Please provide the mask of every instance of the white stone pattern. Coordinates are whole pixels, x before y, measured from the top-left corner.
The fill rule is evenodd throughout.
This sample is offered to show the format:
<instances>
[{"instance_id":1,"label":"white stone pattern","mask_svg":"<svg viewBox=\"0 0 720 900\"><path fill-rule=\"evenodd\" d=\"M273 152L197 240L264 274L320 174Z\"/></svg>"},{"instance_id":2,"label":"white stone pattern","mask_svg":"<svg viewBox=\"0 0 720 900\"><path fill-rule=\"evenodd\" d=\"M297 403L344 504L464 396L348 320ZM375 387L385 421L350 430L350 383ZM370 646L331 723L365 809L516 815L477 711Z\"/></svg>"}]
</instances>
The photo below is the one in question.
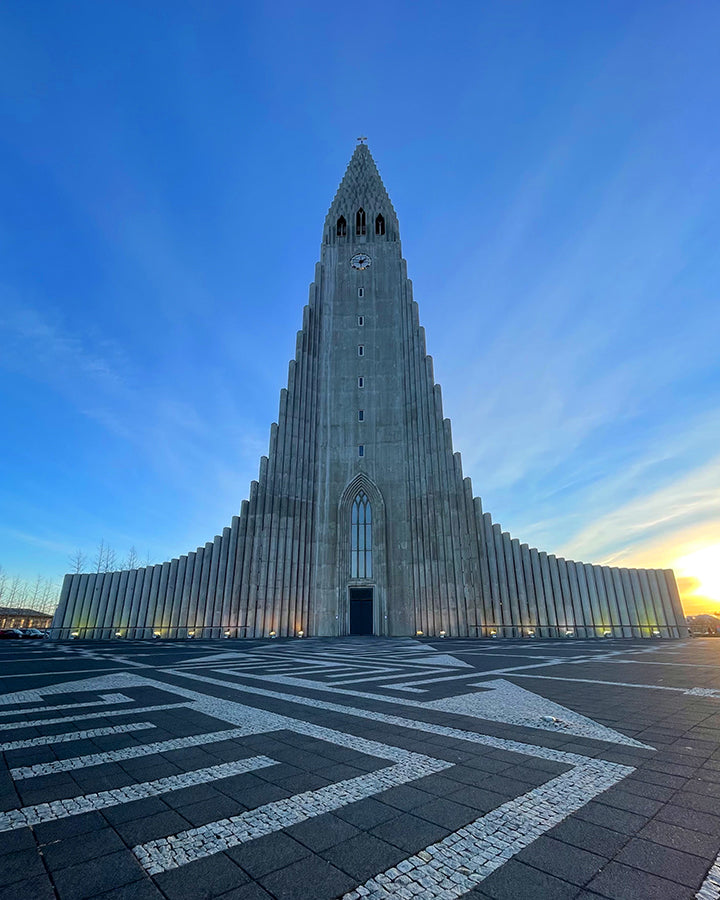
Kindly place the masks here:
<instances>
[{"instance_id":1,"label":"white stone pattern","mask_svg":"<svg viewBox=\"0 0 720 900\"><path fill-rule=\"evenodd\" d=\"M86 768L90 766L119 761L191 747L197 747L239 738L256 733L256 728L235 728L226 730L172 739L121 749L107 751L78 757L11 769L10 774L15 781L32 777Z\"/></svg>"},{"instance_id":2,"label":"white stone pattern","mask_svg":"<svg viewBox=\"0 0 720 900\"><path fill-rule=\"evenodd\" d=\"M118 716L124 716L154 712L161 710L175 708L185 704L179 703L168 704L121 710L103 710L91 713L84 713L80 715L67 716L45 719L33 720L22 722L0 723L0 731L22 728L37 727L53 724L72 722L82 719L97 718L104 718Z\"/></svg>"},{"instance_id":3,"label":"white stone pattern","mask_svg":"<svg viewBox=\"0 0 720 900\"><path fill-rule=\"evenodd\" d=\"M174 868L332 811L392 788L451 767L451 763L361 739L336 733L332 735L334 743L371 753L367 745L374 744L374 755L399 760L397 764L381 770L329 785L314 791L307 791L283 800L272 802L253 810L134 847L133 852L150 875ZM328 730L321 728L303 731L318 738L327 737Z\"/></svg>"},{"instance_id":4,"label":"white stone pattern","mask_svg":"<svg viewBox=\"0 0 720 900\"><path fill-rule=\"evenodd\" d=\"M214 781L278 764L266 756L256 756L238 761L204 768L155 780L56 801L28 806L0 813L0 832L12 830L146 798L160 795L164 793Z\"/></svg>"},{"instance_id":5,"label":"white stone pattern","mask_svg":"<svg viewBox=\"0 0 720 900\"><path fill-rule=\"evenodd\" d=\"M718 856L709 871L706 877L696 895L696 900L720 900L720 856Z\"/></svg>"},{"instance_id":6,"label":"white stone pattern","mask_svg":"<svg viewBox=\"0 0 720 900\"><path fill-rule=\"evenodd\" d=\"M569 734L645 749L652 749L647 745L533 693L501 678L473 685L487 690L429 702L393 697L390 702L415 708L432 709L544 730L557 731L560 727ZM388 702L389 698L385 695L341 688L321 682L292 676L256 675L244 671L238 672L235 666L216 670L221 674L232 675L317 691L329 692Z\"/></svg>"},{"instance_id":7,"label":"white stone pattern","mask_svg":"<svg viewBox=\"0 0 720 900\"><path fill-rule=\"evenodd\" d=\"M379 712L261 688L183 671L168 670L181 677L238 691L333 711L375 722L381 722L565 764L573 768L489 813L440 842L421 851L349 893L348 897L368 896L375 898L423 896L430 900L450 900L467 891L537 837L633 771L631 767L561 751ZM392 761L386 768L313 791L308 791L236 816L133 847L136 856L149 873L156 874L357 801L394 786L452 767L453 763L409 751L178 686L155 681L129 672L64 684L64 691L151 686L182 697L187 708L241 727L247 733L286 729ZM270 758L260 756L235 762L150 782L14 810L0 815L0 828L7 830L127 802L274 764ZM426 706L405 700L406 705Z\"/></svg>"},{"instance_id":8,"label":"white stone pattern","mask_svg":"<svg viewBox=\"0 0 720 900\"><path fill-rule=\"evenodd\" d=\"M63 734L42 736L21 740L12 741L0 744L0 752L21 749L58 743L77 741L101 736L128 733L156 728L155 724L147 722L139 722L119 725L102 727L80 731L68 732Z\"/></svg>"},{"instance_id":9,"label":"white stone pattern","mask_svg":"<svg viewBox=\"0 0 720 900\"><path fill-rule=\"evenodd\" d=\"M356 889L344 895L344 900L357 900L361 897L377 900L407 896L425 900L452 900L471 890L512 857L587 803L589 799L610 788L618 779L618 773L609 771L605 765L588 762L506 803L439 842L429 846L381 874L375 876ZM625 775L634 770L626 767Z\"/></svg>"},{"instance_id":10,"label":"white stone pattern","mask_svg":"<svg viewBox=\"0 0 720 900\"><path fill-rule=\"evenodd\" d=\"M106 694L100 696L100 700L79 703L75 703L56 705L50 707L46 706L48 705L19 710L8 710L0 711L0 716L25 715L39 713L49 712L53 713L60 710L70 709L74 710L80 708L105 706L132 702L132 699L122 694ZM20 723L13 723L16 725Z\"/></svg>"}]
</instances>

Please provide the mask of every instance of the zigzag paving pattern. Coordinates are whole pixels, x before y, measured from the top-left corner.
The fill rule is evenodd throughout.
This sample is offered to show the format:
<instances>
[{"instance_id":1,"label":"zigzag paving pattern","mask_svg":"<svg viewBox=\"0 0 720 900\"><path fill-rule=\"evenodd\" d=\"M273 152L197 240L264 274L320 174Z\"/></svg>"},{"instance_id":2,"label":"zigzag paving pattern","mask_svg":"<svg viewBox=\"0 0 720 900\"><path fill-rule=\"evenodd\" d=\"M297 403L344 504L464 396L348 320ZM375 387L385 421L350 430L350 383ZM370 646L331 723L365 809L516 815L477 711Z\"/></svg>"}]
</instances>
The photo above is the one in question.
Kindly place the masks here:
<instances>
[{"instance_id":1,"label":"zigzag paving pattern","mask_svg":"<svg viewBox=\"0 0 720 900\"><path fill-rule=\"evenodd\" d=\"M268 641L0 644L0 753L0 899L190 900L221 897L227 900L410 900L521 900L525 898L720 900L720 640L545 642L349 638Z\"/></svg>"}]
</instances>

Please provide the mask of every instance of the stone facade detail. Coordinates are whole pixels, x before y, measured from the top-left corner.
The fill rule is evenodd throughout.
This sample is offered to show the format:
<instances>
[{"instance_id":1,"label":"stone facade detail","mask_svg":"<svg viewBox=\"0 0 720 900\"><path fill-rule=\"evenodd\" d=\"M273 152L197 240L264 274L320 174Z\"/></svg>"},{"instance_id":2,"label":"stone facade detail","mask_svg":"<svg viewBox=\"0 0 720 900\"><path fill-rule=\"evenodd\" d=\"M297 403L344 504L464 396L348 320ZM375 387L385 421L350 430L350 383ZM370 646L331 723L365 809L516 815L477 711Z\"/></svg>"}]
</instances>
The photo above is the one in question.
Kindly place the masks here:
<instances>
[{"instance_id":1,"label":"stone facade detail","mask_svg":"<svg viewBox=\"0 0 720 900\"><path fill-rule=\"evenodd\" d=\"M66 576L52 630L55 637L104 638L203 638L349 634L505 637L677 637L685 633L685 620L672 570L629 570L566 560L520 543L493 521L463 475L460 454L453 451L450 421L446 420L401 250L398 219L366 144L358 145L325 220L321 253L280 402L278 421L271 426L269 450L238 516L209 543L166 563L127 571ZM353 518L358 496L369 502L361 528Z\"/></svg>"}]
</instances>

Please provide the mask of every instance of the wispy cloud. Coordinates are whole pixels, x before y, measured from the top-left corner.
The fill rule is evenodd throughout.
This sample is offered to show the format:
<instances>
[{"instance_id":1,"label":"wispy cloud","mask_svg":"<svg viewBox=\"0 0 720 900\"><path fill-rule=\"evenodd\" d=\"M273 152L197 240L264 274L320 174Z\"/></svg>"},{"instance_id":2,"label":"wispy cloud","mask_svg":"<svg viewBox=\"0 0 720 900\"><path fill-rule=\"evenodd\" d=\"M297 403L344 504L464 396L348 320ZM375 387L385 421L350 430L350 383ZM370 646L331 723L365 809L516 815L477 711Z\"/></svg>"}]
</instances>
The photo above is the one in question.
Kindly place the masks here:
<instances>
[{"instance_id":1,"label":"wispy cloud","mask_svg":"<svg viewBox=\"0 0 720 900\"><path fill-rule=\"evenodd\" d=\"M720 523L720 455L708 463L676 480L671 484L648 495L639 497L596 519L576 534L560 551L567 557L580 559L606 557L601 561L616 563L638 552L638 546L647 543L671 532L679 532L693 524L704 523L709 528L713 522Z\"/></svg>"}]
</instances>

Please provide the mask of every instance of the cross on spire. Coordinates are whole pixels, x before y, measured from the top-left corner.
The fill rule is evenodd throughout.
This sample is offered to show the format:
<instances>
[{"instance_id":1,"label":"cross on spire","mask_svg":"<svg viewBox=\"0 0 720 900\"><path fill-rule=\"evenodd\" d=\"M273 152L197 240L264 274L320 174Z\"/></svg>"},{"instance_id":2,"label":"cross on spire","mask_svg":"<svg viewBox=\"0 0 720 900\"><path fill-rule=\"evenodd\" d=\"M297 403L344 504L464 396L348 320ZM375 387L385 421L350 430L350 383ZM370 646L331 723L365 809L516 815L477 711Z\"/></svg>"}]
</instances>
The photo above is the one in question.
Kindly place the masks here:
<instances>
[{"instance_id":1,"label":"cross on spire","mask_svg":"<svg viewBox=\"0 0 720 900\"><path fill-rule=\"evenodd\" d=\"M367 137L365 136L361 136L357 138L358 143L364 143L367 141Z\"/></svg>"}]
</instances>

